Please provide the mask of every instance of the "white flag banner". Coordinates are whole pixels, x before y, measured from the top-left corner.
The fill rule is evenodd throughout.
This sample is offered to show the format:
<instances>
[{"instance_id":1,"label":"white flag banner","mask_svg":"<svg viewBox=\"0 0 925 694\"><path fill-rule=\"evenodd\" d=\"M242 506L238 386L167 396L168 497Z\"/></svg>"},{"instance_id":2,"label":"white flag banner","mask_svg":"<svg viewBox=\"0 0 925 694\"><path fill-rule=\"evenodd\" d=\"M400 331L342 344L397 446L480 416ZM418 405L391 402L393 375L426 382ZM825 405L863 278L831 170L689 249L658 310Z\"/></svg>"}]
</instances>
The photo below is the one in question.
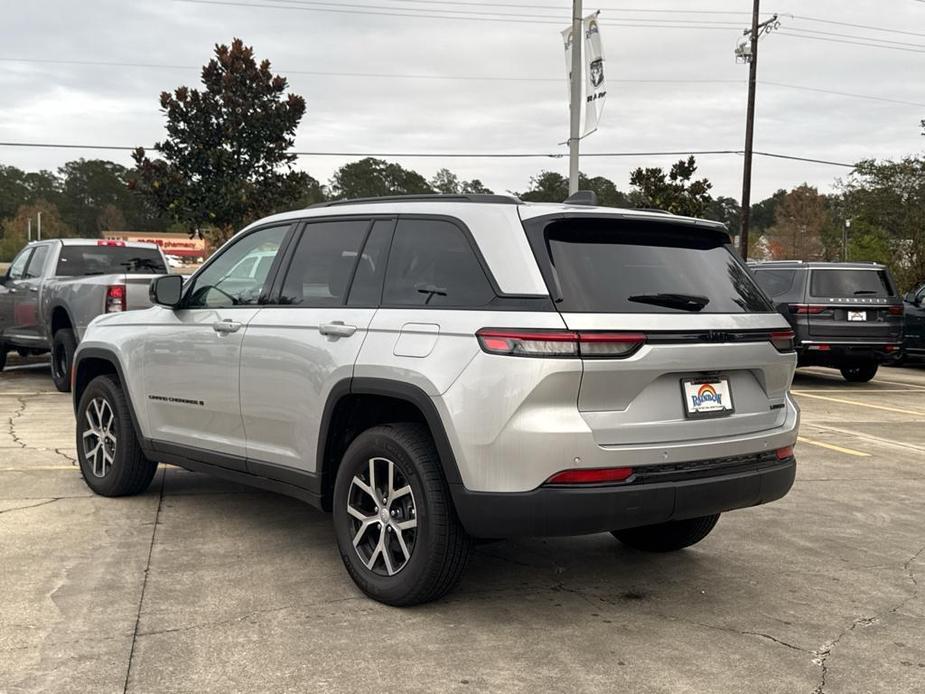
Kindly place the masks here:
<instances>
[{"instance_id":1,"label":"white flag banner","mask_svg":"<svg viewBox=\"0 0 925 694\"><path fill-rule=\"evenodd\" d=\"M604 67L605 60L596 13L584 18L582 22L583 33L582 56L582 74L578 77L581 81L581 138L586 136L597 129L603 112L606 99L606 87ZM570 27L562 32L565 51L566 69L569 76L569 90L571 85L572 28Z\"/></svg>"}]
</instances>

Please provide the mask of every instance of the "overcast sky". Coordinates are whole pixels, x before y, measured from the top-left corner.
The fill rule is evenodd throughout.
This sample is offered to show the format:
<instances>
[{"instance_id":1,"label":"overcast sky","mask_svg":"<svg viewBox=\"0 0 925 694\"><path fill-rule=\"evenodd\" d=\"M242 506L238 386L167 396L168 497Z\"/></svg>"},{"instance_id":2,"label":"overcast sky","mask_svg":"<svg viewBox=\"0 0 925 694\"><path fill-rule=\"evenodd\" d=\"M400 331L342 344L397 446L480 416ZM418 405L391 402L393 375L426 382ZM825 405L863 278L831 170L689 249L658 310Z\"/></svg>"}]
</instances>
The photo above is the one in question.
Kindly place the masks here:
<instances>
[{"instance_id":1,"label":"overcast sky","mask_svg":"<svg viewBox=\"0 0 925 694\"><path fill-rule=\"evenodd\" d=\"M180 0L0 0L0 141L127 145L149 145L164 135L157 94L182 84L195 86L214 44L240 37L290 81L291 90L304 96L309 107L298 131L296 150L366 152L565 152L568 124L567 89L559 31L568 23L570 0L474 0L440 3L429 0L229 0L230 4L203 4ZM925 145L918 122L925 117L925 3L921 0L763 0L763 18L780 12L781 28L761 41L755 150L844 162L920 153ZM597 4L585 1L586 12L601 9L602 36L607 59L608 102L599 131L582 142L585 152L743 149L747 67L735 63L733 50L751 14L749 0L602 0ZM567 174L567 159L401 159L396 161L429 177L444 165L465 178L478 178L497 192L528 189L530 176L545 168ZM756 157L753 201L805 181L826 191L848 168ZM0 163L28 169L53 168L79 156L131 163L127 152L0 147ZM700 173L714 182L714 194L740 197L742 158L736 155L699 156ZM583 158L582 171L608 177L627 190L629 171L638 166L668 166L676 157ZM325 184L338 166L357 158L304 156L298 164ZM55 64L54 60L146 64L160 67ZM886 101L831 94L779 85L790 85L877 97ZM458 11L434 19L438 9Z\"/></svg>"}]
</instances>

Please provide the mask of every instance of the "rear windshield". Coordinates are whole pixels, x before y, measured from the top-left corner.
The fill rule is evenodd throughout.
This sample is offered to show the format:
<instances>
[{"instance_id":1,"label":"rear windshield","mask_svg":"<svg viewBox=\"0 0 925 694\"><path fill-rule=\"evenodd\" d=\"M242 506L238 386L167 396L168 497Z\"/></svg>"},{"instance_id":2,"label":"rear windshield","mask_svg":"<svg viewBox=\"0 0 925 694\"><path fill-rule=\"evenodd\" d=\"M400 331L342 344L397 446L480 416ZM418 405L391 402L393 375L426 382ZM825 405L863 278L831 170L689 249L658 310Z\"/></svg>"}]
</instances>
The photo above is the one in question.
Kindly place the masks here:
<instances>
[{"instance_id":1,"label":"rear windshield","mask_svg":"<svg viewBox=\"0 0 925 694\"><path fill-rule=\"evenodd\" d=\"M814 297L851 297L858 296L886 298L896 295L885 270L867 269L831 269L819 270L812 270L810 285L810 295Z\"/></svg>"},{"instance_id":2,"label":"rear windshield","mask_svg":"<svg viewBox=\"0 0 925 694\"><path fill-rule=\"evenodd\" d=\"M769 312L773 310L745 267L727 246L728 238L724 233L696 230L669 224L627 222L623 220L567 220L546 226L545 239L553 270L551 290L556 298L559 310L567 312L618 313L732 313Z\"/></svg>"},{"instance_id":3,"label":"rear windshield","mask_svg":"<svg viewBox=\"0 0 925 694\"><path fill-rule=\"evenodd\" d=\"M158 249L120 246L70 245L62 247L57 266L56 276L84 276L110 274L166 274L167 270Z\"/></svg>"}]
</instances>

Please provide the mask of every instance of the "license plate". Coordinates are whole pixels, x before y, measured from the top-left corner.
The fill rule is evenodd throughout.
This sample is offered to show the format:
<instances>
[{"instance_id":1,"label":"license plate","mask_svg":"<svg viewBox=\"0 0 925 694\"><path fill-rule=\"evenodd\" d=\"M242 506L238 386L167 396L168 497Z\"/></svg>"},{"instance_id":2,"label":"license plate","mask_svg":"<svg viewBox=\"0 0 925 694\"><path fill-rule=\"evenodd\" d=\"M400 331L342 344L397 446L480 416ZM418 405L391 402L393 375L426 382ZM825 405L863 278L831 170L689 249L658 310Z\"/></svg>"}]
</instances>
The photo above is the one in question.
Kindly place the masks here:
<instances>
[{"instance_id":1,"label":"license plate","mask_svg":"<svg viewBox=\"0 0 925 694\"><path fill-rule=\"evenodd\" d=\"M867 311L848 311L848 321L867 321Z\"/></svg>"},{"instance_id":2,"label":"license plate","mask_svg":"<svg viewBox=\"0 0 925 694\"><path fill-rule=\"evenodd\" d=\"M690 418L698 417L719 416L730 414L734 411L731 391L727 378L715 378L713 379L686 379L682 381L682 389L685 405L686 416Z\"/></svg>"}]
</instances>

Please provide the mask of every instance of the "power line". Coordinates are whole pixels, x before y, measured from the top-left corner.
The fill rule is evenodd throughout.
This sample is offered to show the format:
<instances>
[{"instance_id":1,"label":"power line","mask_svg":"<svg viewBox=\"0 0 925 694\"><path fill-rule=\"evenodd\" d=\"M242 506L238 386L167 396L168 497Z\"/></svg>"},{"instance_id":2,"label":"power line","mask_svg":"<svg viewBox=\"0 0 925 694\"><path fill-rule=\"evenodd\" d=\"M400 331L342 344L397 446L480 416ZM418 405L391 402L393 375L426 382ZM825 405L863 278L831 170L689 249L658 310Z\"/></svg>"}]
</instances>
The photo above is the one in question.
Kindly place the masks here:
<instances>
[{"instance_id":1,"label":"power line","mask_svg":"<svg viewBox=\"0 0 925 694\"><path fill-rule=\"evenodd\" d=\"M893 45L925 49L925 44L894 41L873 37L859 36L834 32L828 32L811 29L802 29L798 27L788 27L788 31L796 31L802 33L815 35L837 37Z\"/></svg>"},{"instance_id":2,"label":"power line","mask_svg":"<svg viewBox=\"0 0 925 694\"><path fill-rule=\"evenodd\" d=\"M785 30L779 30L776 35L796 38L805 39L835 43L861 46L915 53L925 53L925 50L920 50L874 43L865 43L835 38L830 38L805 34L798 34Z\"/></svg>"},{"instance_id":3,"label":"power line","mask_svg":"<svg viewBox=\"0 0 925 694\"><path fill-rule=\"evenodd\" d=\"M401 158L460 158L505 159L548 158L558 159L567 156L564 152L478 152L474 153L448 152L371 152L331 151L293 151L296 156L323 157L356 157ZM672 151L598 152L583 153L582 157L611 158L667 156L742 155L744 150L678 150ZM138 148L132 146L21 142L0 142L1 147L64 149L83 149L117 151L133 151ZM843 167L854 168L854 164L820 159L756 151L756 155ZM147 148L157 151L155 147Z\"/></svg>"},{"instance_id":4,"label":"power line","mask_svg":"<svg viewBox=\"0 0 925 694\"><path fill-rule=\"evenodd\" d=\"M880 27L862 24L856 24L835 20L791 14L782 14L782 16L788 16L799 20L836 25L873 30L888 33L892 33L908 35L912 36L925 37L925 33L913 32L897 29Z\"/></svg>"},{"instance_id":5,"label":"power line","mask_svg":"<svg viewBox=\"0 0 925 694\"><path fill-rule=\"evenodd\" d=\"M326 77L426 80L506 82L559 83L564 79L557 77L426 74L418 73L392 73L292 70L278 67L278 73L285 75L304 75ZM143 63L126 62L12 57L0 57L0 62L13 62L43 64L154 69L170 69L199 70L203 66L191 65ZM759 80L759 84L797 90L828 94L874 101L921 107L925 107L925 103L916 102L888 97L818 88L809 86ZM742 84L744 80L738 79L627 79L607 79L610 84L671 84L675 85L698 84Z\"/></svg>"}]
</instances>

